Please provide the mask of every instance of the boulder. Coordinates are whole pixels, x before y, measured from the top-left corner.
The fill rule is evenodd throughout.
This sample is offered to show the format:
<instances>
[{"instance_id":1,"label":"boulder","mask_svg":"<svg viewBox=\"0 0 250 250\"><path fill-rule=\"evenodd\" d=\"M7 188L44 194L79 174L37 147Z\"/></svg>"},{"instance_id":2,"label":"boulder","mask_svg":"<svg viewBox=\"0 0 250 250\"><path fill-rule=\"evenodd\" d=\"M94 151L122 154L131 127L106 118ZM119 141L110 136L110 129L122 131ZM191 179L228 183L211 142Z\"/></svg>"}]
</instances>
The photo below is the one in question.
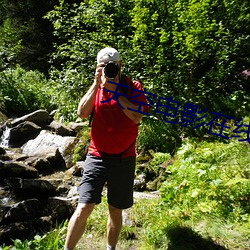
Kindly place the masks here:
<instances>
[{"instance_id":1,"label":"boulder","mask_svg":"<svg viewBox=\"0 0 250 250\"><path fill-rule=\"evenodd\" d=\"M0 242L3 243L3 242L8 245L13 245L12 239L19 239L22 241L29 239L27 240L32 240L36 234L40 233L44 234L44 232L51 230L52 227L56 225L53 223L52 218L51 216L43 216L41 217L26 221L9 223L8 225L4 225L0 226Z\"/></svg>"},{"instance_id":2,"label":"boulder","mask_svg":"<svg viewBox=\"0 0 250 250\"><path fill-rule=\"evenodd\" d=\"M8 177L13 177L30 178L34 178L38 177L38 172L35 168L28 166L28 165L21 162L8 161L6 162L0 161L0 179L4 179Z\"/></svg>"},{"instance_id":3,"label":"boulder","mask_svg":"<svg viewBox=\"0 0 250 250\"><path fill-rule=\"evenodd\" d=\"M32 122L38 125L38 126L42 126L42 127L49 124L51 122L51 118L49 114L46 110L38 110L36 111L21 117L13 120L11 123L12 127L14 127L21 123L29 121L30 122Z\"/></svg>"},{"instance_id":4,"label":"boulder","mask_svg":"<svg viewBox=\"0 0 250 250\"><path fill-rule=\"evenodd\" d=\"M66 169L66 165L65 161L60 152L58 148L50 146L46 147L42 145L38 148L34 148L32 151L32 143L29 143L27 146L23 147L23 151L26 155L26 159L24 161L30 165L38 170L41 174L53 172L55 170L62 170ZM24 156L23 159L25 158Z\"/></svg>"},{"instance_id":5,"label":"boulder","mask_svg":"<svg viewBox=\"0 0 250 250\"><path fill-rule=\"evenodd\" d=\"M48 216L44 216L37 218L35 218L35 219L31 221L32 225L32 227L37 235L37 232L41 232L42 231L43 235L45 231L50 231L53 226L55 226L55 222L54 224L52 218L49 214Z\"/></svg>"},{"instance_id":6,"label":"boulder","mask_svg":"<svg viewBox=\"0 0 250 250\"><path fill-rule=\"evenodd\" d=\"M33 156L35 157L29 157L24 161L27 163L31 166L35 168L39 173L40 174L45 174L52 173L53 171L53 169L49 160L43 157L42 158L38 156L39 157Z\"/></svg>"},{"instance_id":7,"label":"boulder","mask_svg":"<svg viewBox=\"0 0 250 250\"><path fill-rule=\"evenodd\" d=\"M88 127L89 125L88 126L88 121L84 122L70 122L68 125L68 127L76 133L76 134L80 132L84 127Z\"/></svg>"},{"instance_id":8,"label":"boulder","mask_svg":"<svg viewBox=\"0 0 250 250\"><path fill-rule=\"evenodd\" d=\"M30 140L35 138L40 132L41 131L41 127L37 126L35 123L27 121L26 121L22 123L21 123L16 126L12 128L11 128L9 136L9 147L20 147L25 143Z\"/></svg>"},{"instance_id":9,"label":"boulder","mask_svg":"<svg viewBox=\"0 0 250 250\"><path fill-rule=\"evenodd\" d=\"M146 179L144 174L139 174L134 180L134 189L137 191L145 190L146 184Z\"/></svg>"},{"instance_id":10,"label":"boulder","mask_svg":"<svg viewBox=\"0 0 250 250\"><path fill-rule=\"evenodd\" d=\"M2 205L0 202L0 225L1 223L1 222L3 219L6 213L9 211L10 207L8 206Z\"/></svg>"},{"instance_id":11,"label":"boulder","mask_svg":"<svg viewBox=\"0 0 250 250\"><path fill-rule=\"evenodd\" d=\"M81 177L84 169L84 161L79 161L75 163L75 165L65 171L65 175L76 176Z\"/></svg>"},{"instance_id":12,"label":"boulder","mask_svg":"<svg viewBox=\"0 0 250 250\"><path fill-rule=\"evenodd\" d=\"M53 220L60 221L65 220L70 218L74 211L75 207L76 207L77 199L72 199L60 197L49 197L47 205L48 210L53 218L55 219Z\"/></svg>"},{"instance_id":13,"label":"boulder","mask_svg":"<svg viewBox=\"0 0 250 250\"><path fill-rule=\"evenodd\" d=\"M40 217L42 213L41 211L43 211L42 206L40 201L36 199L28 199L15 204L16 205L12 205L4 216L3 216L1 221L0 224L4 224L16 222L26 221L32 218Z\"/></svg>"},{"instance_id":14,"label":"boulder","mask_svg":"<svg viewBox=\"0 0 250 250\"><path fill-rule=\"evenodd\" d=\"M28 141L28 142L21 147L22 153L23 153L30 156L40 156L48 154L48 152L56 152L58 149L62 156L65 161L67 169L73 165L72 161L73 157L73 151L78 138L70 136L65 136L63 137L59 135L57 135L45 130L42 130L38 136L33 140Z\"/></svg>"},{"instance_id":15,"label":"boulder","mask_svg":"<svg viewBox=\"0 0 250 250\"><path fill-rule=\"evenodd\" d=\"M6 150L4 148L0 147L0 155L2 155L6 154Z\"/></svg>"},{"instance_id":16,"label":"boulder","mask_svg":"<svg viewBox=\"0 0 250 250\"><path fill-rule=\"evenodd\" d=\"M65 125L61 123L56 121L52 121L50 125L49 126L53 132L54 131L57 135L66 136L70 136L75 135L74 130L73 130Z\"/></svg>"},{"instance_id":17,"label":"boulder","mask_svg":"<svg viewBox=\"0 0 250 250\"><path fill-rule=\"evenodd\" d=\"M79 198L78 189L77 191L77 186L71 186L69 189L67 196L67 198Z\"/></svg>"},{"instance_id":18,"label":"boulder","mask_svg":"<svg viewBox=\"0 0 250 250\"><path fill-rule=\"evenodd\" d=\"M57 180L50 180L32 179L12 178L8 178L6 179L5 180L5 185L7 185L11 190L20 191L24 191L23 195L26 196L42 196L40 195L52 196L56 194L56 190L57 186L61 183Z\"/></svg>"},{"instance_id":19,"label":"boulder","mask_svg":"<svg viewBox=\"0 0 250 250\"><path fill-rule=\"evenodd\" d=\"M6 225L0 226L0 242L4 243L8 245L13 244L12 238L13 239L18 239L23 240L31 237L34 233L31 226L28 222L16 222L8 225Z\"/></svg>"},{"instance_id":20,"label":"boulder","mask_svg":"<svg viewBox=\"0 0 250 250\"><path fill-rule=\"evenodd\" d=\"M12 159L7 155L5 154L1 155L0 153L0 161L9 161Z\"/></svg>"},{"instance_id":21,"label":"boulder","mask_svg":"<svg viewBox=\"0 0 250 250\"><path fill-rule=\"evenodd\" d=\"M5 114L0 111L0 124L4 123L7 119L8 121L8 118ZM1 132L0 135L1 137Z\"/></svg>"}]
</instances>

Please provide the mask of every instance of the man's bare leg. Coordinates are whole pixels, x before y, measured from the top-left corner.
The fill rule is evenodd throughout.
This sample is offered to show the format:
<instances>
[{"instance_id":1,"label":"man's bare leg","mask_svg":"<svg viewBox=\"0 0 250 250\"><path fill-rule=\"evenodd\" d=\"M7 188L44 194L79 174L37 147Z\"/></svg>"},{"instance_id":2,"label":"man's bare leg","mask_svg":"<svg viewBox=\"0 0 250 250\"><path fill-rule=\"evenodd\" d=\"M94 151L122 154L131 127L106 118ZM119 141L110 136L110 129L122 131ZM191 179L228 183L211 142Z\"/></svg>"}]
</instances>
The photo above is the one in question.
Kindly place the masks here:
<instances>
[{"instance_id":1,"label":"man's bare leg","mask_svg":"<svg viewBox=\"0 0 250 250\"><path fill-rule=\"evenodd\" d=\"M112 247L114 250L118 241L120 232L122 227L122 209L119 209L109 205L109 215L107 225L107 237L108 245Z\"/></svg>"},{"instance_id":2,"label":"man's bare leg","mask_svg":"<svg viewBox=\"0 0 250 250\"><path fill-rule=\"evenodd\" d=\"M76 209L69 222L68 227L65 245L65 249L69 250L73 250L79 240L84 232L87 220L89 216L93 210L95 205L94 203L84 204L86 203L79 203Z\"/></svg>"}]
</instances>

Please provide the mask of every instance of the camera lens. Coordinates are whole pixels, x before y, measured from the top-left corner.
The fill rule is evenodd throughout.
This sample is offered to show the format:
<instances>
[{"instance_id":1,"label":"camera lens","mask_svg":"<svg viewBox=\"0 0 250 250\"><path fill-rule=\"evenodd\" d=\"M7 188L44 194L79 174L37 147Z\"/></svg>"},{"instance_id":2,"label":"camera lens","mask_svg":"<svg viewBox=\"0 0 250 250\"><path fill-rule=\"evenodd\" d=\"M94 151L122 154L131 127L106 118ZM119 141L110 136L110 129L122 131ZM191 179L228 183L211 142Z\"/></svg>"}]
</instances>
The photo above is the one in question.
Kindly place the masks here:
<instances>
[{"instance_id":1,"label":"camera lens","mask_svg":"<svg viewBox=\"0 0 250 250\"><path fill-rule=\"evenodd\" d=\"M106 64L104 68L104 72L107 77L112 79L115 78L115 77L118 73L119 72L119 68L117 64L113 62L110 62Z\"/></svg>"}]
</instances>

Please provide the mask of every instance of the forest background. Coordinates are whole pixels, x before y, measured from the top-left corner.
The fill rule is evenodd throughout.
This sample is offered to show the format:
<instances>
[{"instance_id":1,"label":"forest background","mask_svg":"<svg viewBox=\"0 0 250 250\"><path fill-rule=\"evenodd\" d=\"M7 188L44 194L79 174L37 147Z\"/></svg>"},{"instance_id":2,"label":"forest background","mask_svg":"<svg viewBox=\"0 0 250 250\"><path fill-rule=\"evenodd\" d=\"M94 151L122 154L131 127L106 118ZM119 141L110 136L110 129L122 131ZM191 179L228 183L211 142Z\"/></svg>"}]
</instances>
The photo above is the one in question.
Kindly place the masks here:
<instances>
[{"instance_id":1,"label":"forest background","mask_svg":"<svg viewBox=\"0 0 250 250\"><path fill-rule=\"evenodd\" d=\"M95 0L75 1L52 0L48 1L28 0L0 0L0 110L9 117L19 116L42 108L49 111L56 110L57 119L64 122L77 121L76 108L80 98L92 83L96 65L96 54L103 47L110 46L119 49L124 66L123 72L140 81L152 100L150 114L144 116L140 129L137 147L139 153L149 150L161 152L174 156L178 150L190 150L190 143L183 144L188 140L205 143L214 142L214 148L223 145L247 145L230 138L239 121L249 125L250 57L250 6L248 0L125 0L121 1ZM213 125L213 135L207 125L199 126L195 129L190 126L184 126L175 121L181 121L187 103L195 105L188 111L196 109L197 118L207 114L202 120L206 124L216 116L212 112L220 112L227 117L220 116L217 120L217 126ZM166 106L157 106L157 100L163 97L161 104L168 105L167 99L171 97L173 101L170 106L175 107L177 101L180 105L177 113L170 107L166 115ZM239 189L245 192L243 196L244 210L242 214L249 210L249 206L245 205L249 185L245 181ZM225 119L227 124L222 133L220 125ZM246 174L242 173L240 179L249 179ZM166 184L164 188L167 194L171 188ZM193 126L198 126L201 122L195 122L195 116ZM244 166L249 172L249 164ZM222 134L230 139L221 138ZM206 108L205 113L199 113ZM243 125L241 129L248 130ZM167 200L167 195L162 198ZM199 194L193 193L194 197Z\"/></svg>"},{"instance_id":2,"label":"forest background","mask_svg":"<svg viewBox=\"0 0 250 250\"><path fill-rule=\"evenodd\" d=\"M219 112L234 119L234 123L249 114L249 105L250 77L241 73L250 68L250 6L247 0L228 1L218 0L144 1L55 1L8 1L0 0L0 7L0 71L1 86L0 93L1 109L8 115L12 116L25 114L42 107L50 111L57 108L57 117L64 121L76 120L76 109L78 101L92 83L96 64L96 54L102 47L109 46L117 48L121 54L124 66L123 73L142 82L144 89L155 96L148 95L154 103L151 107L151 116L145 116L141 129L144 133L144 138L140 138L139 144L146 148L172 152L181 144L181 137L195 136L201 138L208 133L208 126L202 126L196 129L166 122L175 122L175 117L180 120L186 102L198 106L197 112L207 108L205 122L209 122L214 116L209 112ZM168 114L163 121L165 107L156 107L159 97L171 99L180 103L179 111L174 118L174 110L168 109ZM167 101L161 100L161 105L167 105ZM169 105L176 108L176 102ZM154 113L155 109L163 113ZM229 133L225 127L225 133Z\"/></svg>"}]
</instances>

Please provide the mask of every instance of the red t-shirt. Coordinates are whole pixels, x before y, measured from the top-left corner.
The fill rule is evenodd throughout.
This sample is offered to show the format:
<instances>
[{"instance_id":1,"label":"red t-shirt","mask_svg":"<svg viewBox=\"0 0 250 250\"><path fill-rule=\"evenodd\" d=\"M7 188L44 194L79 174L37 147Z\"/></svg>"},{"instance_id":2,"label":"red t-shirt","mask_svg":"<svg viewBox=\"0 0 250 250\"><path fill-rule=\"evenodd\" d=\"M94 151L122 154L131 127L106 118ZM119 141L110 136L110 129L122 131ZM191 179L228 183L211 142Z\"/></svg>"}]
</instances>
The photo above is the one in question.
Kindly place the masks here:
<instances>
[{"instance_id":1,"label":"red t-shirt","mask_svg":"<svg viewBox=\"0 0 250 250\"><path fill-rule=\"evenodd\" d=\"M136 156L135 148L135 144L136 138L138 134L138 125L128 118L114 98L106 102L101 103L101 101L105 101L112 97L113 93L106 91L105 92L103 88L99 88L97 92L95 100L94 113L90 134L91 138L90 147L89 145L88 153L100 157L102 152L109 154L119 154L124 151L126 151L121 156L122 158L132 156ZM137 81L132 81L132 88L128 91L127 95L130 96L141 94L137 97L129 100L136 105L142 104L144 108L143 112L149 112L149 106L146 106L147 102L144 94L136 91L132 95L132 89L142 90L141 84ZM129 84L130 79L126 78L126 80ZM141 103L132 102L135 100Z\"/></svg>"}]
</instances>

